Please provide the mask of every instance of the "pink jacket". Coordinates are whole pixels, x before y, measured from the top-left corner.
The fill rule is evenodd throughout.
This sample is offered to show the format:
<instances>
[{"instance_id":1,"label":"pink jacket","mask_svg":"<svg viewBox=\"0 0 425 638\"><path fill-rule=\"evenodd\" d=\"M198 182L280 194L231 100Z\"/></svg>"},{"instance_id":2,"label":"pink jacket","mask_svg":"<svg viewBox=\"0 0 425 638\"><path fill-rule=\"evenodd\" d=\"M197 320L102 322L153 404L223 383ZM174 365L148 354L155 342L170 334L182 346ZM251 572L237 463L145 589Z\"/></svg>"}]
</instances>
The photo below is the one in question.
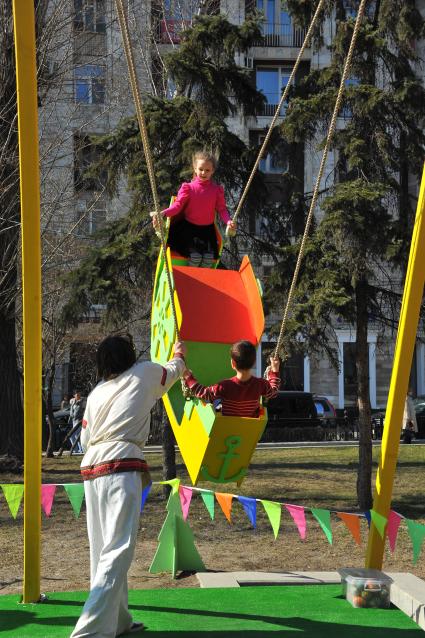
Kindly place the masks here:
<instances>
[{"instance_id":1,"label":"pink jacket","mask_svg":"<svg viewBox=\"0 0 425 638\"><path fill-rule=\"evenodd\" d=\"M223 187L209 180L202 180L196 177L191 182L182 184L175 200L171 206L163 211L166 217L171 217L184 210L184 218L189 222L196 225L209 225L214 223L216 210L222 219L226 224L230 221L230 217L226 207Z\"/></svg>"}]
</instances>

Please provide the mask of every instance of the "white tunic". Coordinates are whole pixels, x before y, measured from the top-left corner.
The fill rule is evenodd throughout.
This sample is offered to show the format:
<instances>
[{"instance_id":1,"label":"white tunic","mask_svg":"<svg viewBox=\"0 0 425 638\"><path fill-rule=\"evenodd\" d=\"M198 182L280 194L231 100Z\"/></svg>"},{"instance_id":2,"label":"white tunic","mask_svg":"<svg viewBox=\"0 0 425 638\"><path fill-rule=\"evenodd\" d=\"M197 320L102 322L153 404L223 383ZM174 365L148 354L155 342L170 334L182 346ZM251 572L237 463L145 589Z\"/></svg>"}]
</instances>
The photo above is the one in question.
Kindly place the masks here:
<instances>
[{"instance_id":1,"label":"white tunic","mask_svg":"<svg viewBox=\"0 0 425 638\"><path fill-rule=\"evenodd\" d=\"M164 366L149 361L137 363L116 378L100 382L88 396L81 436L81 442L85 453L81 464L82 468L120 459L143 459L143 448L149 435L150 425L150 411L158 399L169 390L185 369L184 359L177 356Z\"/></svg>"}]
</instances>

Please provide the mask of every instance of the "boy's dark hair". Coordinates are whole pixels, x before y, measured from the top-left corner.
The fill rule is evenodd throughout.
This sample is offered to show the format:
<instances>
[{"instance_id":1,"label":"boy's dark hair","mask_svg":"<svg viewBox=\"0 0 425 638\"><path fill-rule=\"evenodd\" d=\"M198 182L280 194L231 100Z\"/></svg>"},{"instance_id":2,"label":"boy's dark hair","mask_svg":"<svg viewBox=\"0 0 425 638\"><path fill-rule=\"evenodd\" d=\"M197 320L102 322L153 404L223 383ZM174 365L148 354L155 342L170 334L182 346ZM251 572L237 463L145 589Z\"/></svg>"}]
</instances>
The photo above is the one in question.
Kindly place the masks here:
<instances>
[{"instance_id":1,"label":"boy's dark hair","mask_svg":"<svg viewBox=\"0 0 425 638\"><path fill-rule=\"evenodd\" d=\"M117 376L131 367L136 361L136 355L132 339L129 334L128 336L107 336L99 345L96 354L96 361L98 378L106 380L113 376Z\"/></svg>"},{"instance_id":2,"label":"boy's dark hair","mask_svg":"<svg viewBox=\"0 0 425 638\"><path fill-rule=\"evenodd\" d=\"M235 343L231 348L230 352L232 360L234 361L235 365L238 370L247 370L251 369L254 365L256 360L256 350L254 345L248 341L244 340Z\"/></svg>"}]
</instances>

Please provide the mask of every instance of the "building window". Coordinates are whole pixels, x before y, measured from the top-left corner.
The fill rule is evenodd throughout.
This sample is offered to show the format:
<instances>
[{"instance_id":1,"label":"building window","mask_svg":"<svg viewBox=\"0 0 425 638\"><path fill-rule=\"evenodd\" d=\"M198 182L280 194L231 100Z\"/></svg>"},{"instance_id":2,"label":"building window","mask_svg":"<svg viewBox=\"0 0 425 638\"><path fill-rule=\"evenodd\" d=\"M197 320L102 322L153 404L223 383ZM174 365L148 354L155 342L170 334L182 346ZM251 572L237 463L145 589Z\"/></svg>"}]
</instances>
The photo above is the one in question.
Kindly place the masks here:
<instances>
[{"instance_id":1,"label":"building window","mask_svg":"<svg viewBox=\"0 0 425 638\"><path fill-rule=\"evenodd\" d=\"M81 200L77 202L75 221L79 223L76 228L76 233L81 236L86 236L93 235L106 225L106 209L103 201L88 202L90 201Z\"/></svg>"},{"instance_id":2,"label":"building window","mask_svg":"<svg viewBox=\"0 0 425 638\"><path fill-rule=\"evenodd\" d=\"M357 17L360 1L358 0L343 0L343 5L345 12L347 18L352 18L356 19ZM371 1L367 3L365 10L365 16L372 20L375 13L376 3L375 1Z\"/></svg>"},{"instance_id":3,"label":"building window","mask_svg":"<svg viewBox=\"0 0 425 638\"><path fill-rule=\"evenodd\" d=\"M287 154L286 144L282 143L277 145L260 160L259 167L260 171L267 174L282 174L289 171L288 152ZM261 133L258 137L258 145L260 146L264 143L265 135Z\"/></svg>"},{"instance_id":4,"label":"building window","mask_svg":"<svg viewBox=\"0 0 425 638\"><path fill-rule=\"evenodd\" d=\"M75 68L74 72L75 82L75 102L79 104L105 104L105 68L98 65L84 65Z\"/></svg>"},{"instance_id":5,"label":"building window","mask_svg":"<svg viewBox=\"0 0 425 638\"><path fill-rule=\"evenodd\" d=\"M85 191L101 191L105 188L107 177L106 171L95 177L87 175L89 170L99 159L99 155L97 150L88 136L76 135L74 137L74 185L76 192Z\"/></svg>"},{"instance_id":6,"label":"building window","mask_svg":"<svg viewBox=\"0 0 425 638\"><path fill-rule=\"evenodd\" d=\"M293 68L283 67L257 67L256 72L256 87L258 91L262 92L266 99L266 102L263 106L260 115L271 116L275 114L278 105L283 91L288 82ZM280 115L283 116L287 107L286 102L281 108Z\"/></svg>"},{"instance_id":7,"label":"building window","mask_svg":"<svg viewBox=\"0 0 425 638\"><path fill-rule=\"evenodd\" d=\"M291 16L287 10L286 3L281 0L256 0L256 9L264 14L264 21L261 27L263 38L262 45L266 46L293 47L300 47L305 39L305 30L294 27Z\"/></svg>"},{"instance_id":8,"label":"building window","mask_svg":"<svg viewBox=\"0 0 425 638\"><path fill-rule=\"evenodd\" d=\"M360 81L357 77L353 77L345 80L345 89L349 89L349 87L356 86L360 85ZM342 108L341 112L341 116L345 119L350 119L352 116L352 111L351 106L347 105ZM344 95L346 102L347 100L347 93L348 92L344 91Z\"/></svg>"},{"instance_id":9,"label":"building window","mask_svg":"<svg viewBox=\"0 0 425 638\"><path fill-rule=\"evenodd\" d=\"M164 0L160 9L162 14L162 18L159 23L160 31L159 42L167 44L178 44L181 40L181 35L184 30L191 26L193 16L201 12L201 4L200 0L171 0Z\"/></svg>"},{"instance_id":10,"label":"building window","mask_svg":"<svg viewBox=\"0 0 425 638\"><path fill-rule=\"evenodd\" d=\"M74 28L76 31L80 31L100 33L106 33L105 0L74 0Z\"/></svg>"}]
</instances>

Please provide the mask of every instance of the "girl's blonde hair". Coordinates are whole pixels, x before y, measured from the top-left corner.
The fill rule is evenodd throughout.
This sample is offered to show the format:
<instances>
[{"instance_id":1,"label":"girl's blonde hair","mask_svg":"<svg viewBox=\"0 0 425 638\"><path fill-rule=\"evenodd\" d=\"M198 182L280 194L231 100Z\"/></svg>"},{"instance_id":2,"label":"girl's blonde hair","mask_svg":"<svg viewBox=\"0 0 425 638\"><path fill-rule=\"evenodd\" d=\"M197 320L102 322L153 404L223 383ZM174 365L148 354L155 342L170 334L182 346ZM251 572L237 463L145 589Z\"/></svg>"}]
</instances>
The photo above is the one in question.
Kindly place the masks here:
<instances>
[{"instance_id":1,"label":"girl's blonde hair","mask_svg":"<svg viewBox=\"0 0 425 638\"><path fill-rule=\"evenodd\" d=\"M199 150L192 155L192 165L194 166L196 161L199 160L208 161L212 164L214 171L216 170L217 166L217 157L213 154L204 150Z\"/></svg>"}]
</instances>

